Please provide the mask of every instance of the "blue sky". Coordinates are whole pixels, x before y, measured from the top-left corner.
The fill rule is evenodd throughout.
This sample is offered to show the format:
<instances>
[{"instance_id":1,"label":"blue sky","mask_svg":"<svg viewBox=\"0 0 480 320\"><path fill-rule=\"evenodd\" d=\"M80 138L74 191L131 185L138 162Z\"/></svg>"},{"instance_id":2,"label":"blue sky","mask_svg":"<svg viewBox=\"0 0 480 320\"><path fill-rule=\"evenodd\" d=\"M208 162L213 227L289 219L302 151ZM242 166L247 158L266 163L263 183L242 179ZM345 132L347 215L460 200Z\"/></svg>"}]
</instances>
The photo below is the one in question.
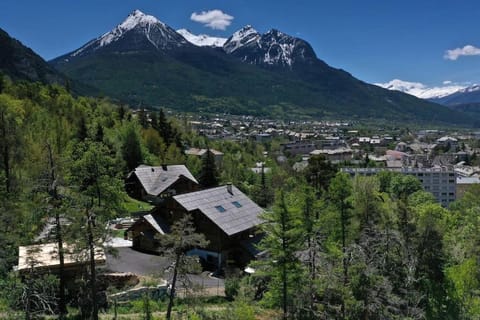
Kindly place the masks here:
<instances>
[{"instance_id":1,"label":"blue sky","mask_svg":"<svg viewBox=\"0 0 480 320\"><path fill-rule=\"evenodd\" d=\"M246 24L250 24L261 33L275 28L291 35L305 39L312 45L318 57L334 67L344 69L360 79L369 82L386 82L395 78L437 86L448 80L454 83L480 83L480 9L480 1L412 0L395 1L385 0L338 0L334 1L314 0L285 1L281 0L84 0L71 1L64 0L0 0L0 27L48 60L76 49L88 41L108 31L123 21L130 12L136 9L155 16L175 29L186 28L193 32L226 37ZM220 22L210 21L210 27L191 19L194 12L201 18L203 13L211 10L221 10L226 16ZM455 50L450 53L447 60L447 50Z\"/></svg>"}]
</instances>

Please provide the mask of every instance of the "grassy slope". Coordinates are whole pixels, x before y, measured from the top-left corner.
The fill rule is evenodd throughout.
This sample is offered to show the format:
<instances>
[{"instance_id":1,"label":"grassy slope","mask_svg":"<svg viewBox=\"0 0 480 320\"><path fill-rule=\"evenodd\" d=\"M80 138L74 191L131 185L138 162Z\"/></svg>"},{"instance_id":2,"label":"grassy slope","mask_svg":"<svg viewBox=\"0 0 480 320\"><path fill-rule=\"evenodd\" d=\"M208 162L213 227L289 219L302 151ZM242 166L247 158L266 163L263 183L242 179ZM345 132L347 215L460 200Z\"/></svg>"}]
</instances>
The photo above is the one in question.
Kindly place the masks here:
<instances>
[{"instance_id":1,"label":"grassy slope","mask_svg":"<svg viewBox=\"0 0 480 320\"><path fill-rule=\"evenodd\" d=\"M292 118L300 116L358 118L381 118L400 121L443 122L450 123L469 123L470 119L459 112L397 92L388 91L360 81L343 71L330 68L320 61L315 65L297 69L293 72L270 71L242 63L214 49L202 49L196 48L176 52L172 54L145 52L115 53L101 53L85 58L79 58L65 64L61 59L51 62L60 70L75 79L100 89L103 94L134 104L142 102L152 106L163 106L179 110L192 111L227 112L239 114L251 114Z\"/></svg>"}]
</instances>

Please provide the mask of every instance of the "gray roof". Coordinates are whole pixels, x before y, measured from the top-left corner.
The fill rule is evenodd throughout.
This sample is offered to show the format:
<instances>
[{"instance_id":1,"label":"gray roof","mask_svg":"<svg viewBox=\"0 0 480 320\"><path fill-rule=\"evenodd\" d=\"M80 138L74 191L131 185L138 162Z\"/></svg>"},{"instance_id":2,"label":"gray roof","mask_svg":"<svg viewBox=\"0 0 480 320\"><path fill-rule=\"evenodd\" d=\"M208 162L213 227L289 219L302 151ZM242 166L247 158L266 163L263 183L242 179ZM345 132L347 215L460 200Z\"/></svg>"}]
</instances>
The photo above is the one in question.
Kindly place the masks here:
<instances>
[{"instance_id":1,"label":"gray roof","mask_svg":"<svg viewBox=\"0 0 480 320\"><path fill-rule=\"evenodd\" d=\"M189 155L202 156L207 152L207 149L192 148L188 148L190 149L185 150L185 154ZM217 150L213 149L209 149L212 154L217 155L223 155L223 153Z\"/></svg>"},{"instance_id":2,"label":"gray roof","mask_svg":"<svg viewBox=\"0 0 480 320\"><path fill-rule=\"evenodd\" d=\"M173 198L188 211L200 210L205 215L229 236L249 229L263 223L259 216L264 211L237 188L231 185L232 194L228 191L227 186L222 186L201 191L174 196ZM223 207L224 211L217 209L218 206ZM238 201L239 208L233 203Z\"/></svg>"},{"instance_id":3,"label":"gray roof","mask_svg":"<svg viewBox=\"0 0 480 320\"><path fill-rule=\"evenodd\" d=\"M129 178L134 173L135 174L144 188L147 194L157 196L167 189L180 178L181 175L196 183L198 183L197 181L190 172L184 165L169 165L164 167L162 166L151 166L141 165L129 174Z\"/></svg>"},{"instance_id":4,"label":"gray roof","mask_svg":"<svg viewBox=\"0 0 480 320\"><path fill-rule=\"evenodd\" d=\"M143 216L144 219L159 233L163 235L169 232L170 230L169 226L168 225L161 217L157 215L148 214Z\"/></svg>"}]
</instances>

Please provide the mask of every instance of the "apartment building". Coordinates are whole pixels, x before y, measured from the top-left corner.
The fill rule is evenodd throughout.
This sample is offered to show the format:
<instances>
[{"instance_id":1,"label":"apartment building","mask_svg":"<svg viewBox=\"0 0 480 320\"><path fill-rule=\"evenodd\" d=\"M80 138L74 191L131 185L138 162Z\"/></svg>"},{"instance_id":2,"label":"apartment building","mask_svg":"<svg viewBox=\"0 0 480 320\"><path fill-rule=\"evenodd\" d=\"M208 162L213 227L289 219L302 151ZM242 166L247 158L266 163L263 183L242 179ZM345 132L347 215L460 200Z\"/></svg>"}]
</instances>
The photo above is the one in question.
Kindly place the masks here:
<instances>
[{"instance_id":1,"label":"apartment building","mask_svg":"<svg viewBox=\"0 0 480 320\"><path fill-rule=\"evenodd\" d=\"M412 175L419 179L425 191L430 192L442 206L446 207L452 202L456 200L456 174L453 168L444 167L422 168L407 168L342 168L341 170L350 174L353 175L359 174L369 176L377 174L378 172L386 170L399 173Z\"/></svg>"}]
</instances>

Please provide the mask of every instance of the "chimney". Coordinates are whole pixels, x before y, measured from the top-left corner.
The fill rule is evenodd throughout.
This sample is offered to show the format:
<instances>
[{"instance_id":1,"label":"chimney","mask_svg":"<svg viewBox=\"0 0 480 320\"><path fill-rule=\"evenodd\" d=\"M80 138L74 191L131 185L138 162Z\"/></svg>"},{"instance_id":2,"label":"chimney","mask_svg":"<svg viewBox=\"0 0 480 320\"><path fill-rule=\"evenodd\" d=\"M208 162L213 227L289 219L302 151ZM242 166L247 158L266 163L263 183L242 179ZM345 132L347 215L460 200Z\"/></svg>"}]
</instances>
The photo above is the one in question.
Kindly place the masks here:
<instances>
[{"instance_id":1,"label":"chimney","mask_svg":"<svg viewBox=\"0 0 480 320\"><path fill-rule=\"evenodd\" d=\"M162 169L165 171L167 171L167 165L166 164L162 164Z\"/></svg>"},{"instance_id":2,"label":"chimney","mask_svg":"<svg viewBox=\"0 0 480 320\"><path fill-rule=\"evenodd\" d=\"M232 183L230 182L228 182L227 184L227 188L228 194L229 192L232 196L233 194L232 187Z\"/></svg>"}]
</instances>

